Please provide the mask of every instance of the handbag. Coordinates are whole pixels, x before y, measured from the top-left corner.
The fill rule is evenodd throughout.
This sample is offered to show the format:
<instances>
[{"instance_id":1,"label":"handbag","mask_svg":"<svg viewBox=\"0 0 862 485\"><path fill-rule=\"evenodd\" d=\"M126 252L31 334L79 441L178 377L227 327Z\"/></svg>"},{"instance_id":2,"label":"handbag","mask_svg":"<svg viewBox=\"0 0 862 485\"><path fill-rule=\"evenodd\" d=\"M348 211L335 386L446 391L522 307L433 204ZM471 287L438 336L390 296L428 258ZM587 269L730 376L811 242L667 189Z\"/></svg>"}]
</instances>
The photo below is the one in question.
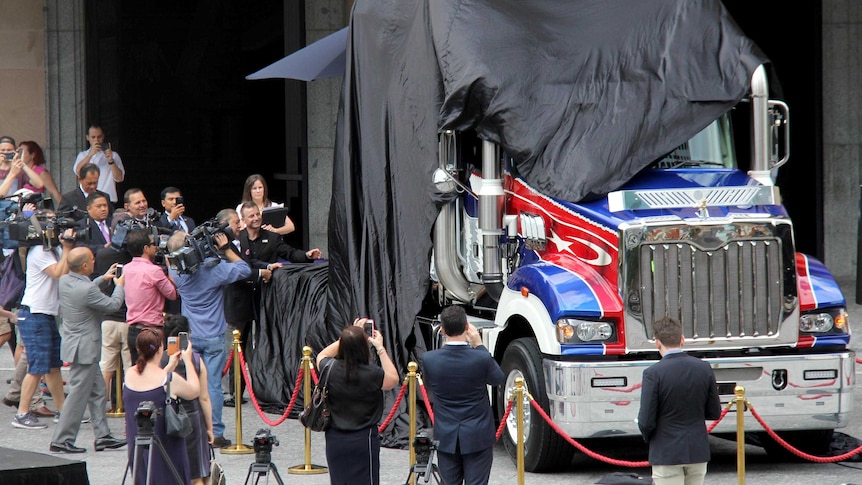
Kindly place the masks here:
<instances>
[{"instance_id":1,"label":"handbag","mask_svg":"<svg viewBox=\"0 0 862 485\"><path fill-rule=\"evenodd\" d=\"M330 371L335 362L331 362L323 370L323 374L320 378L312 394L311 402L307 404L305 408L299 417L300 422L308 429L319 432L324 431L328 428L330 420L330 410L327 401L327 388Z\"/></svg>"},{"instance_id":2,"label":"handbag","mask_svg":"<svg viewBox=\"0 0 862 485\"><path fill-rule=\"evenodd\" d=\"M184 438L190 435L193 430L192 424L185 408L182 404L179 398L175 399L171 397L171 378L173 373L168 373L167 394L165 405L165 410L166 434L170 436Z\"/></svg>"},{"instance_id":3,"label":"handbag","mask_svg":"<svg viewBox=\"0 0 862 485\"><path fill-rule=\"evenodd\" d=\"M210 447L211 454L210 467L210 475L206 478L205 483L208 485L225 485L226 481L223 468L221 464L216 461L214 451L212 447Z\"/></svg>"},{"instance_id":4,"label":"handbag","mask_svg":"<svg viewBox=\"0 0 862 485\"><path fill-rule=\"evenodd\" d=\"M0 307L7 309L17 308L22 298L25 284L25 276L17 250L13 253L5 258L0 266L0 299Z\"/></svg>"}]
</instances>

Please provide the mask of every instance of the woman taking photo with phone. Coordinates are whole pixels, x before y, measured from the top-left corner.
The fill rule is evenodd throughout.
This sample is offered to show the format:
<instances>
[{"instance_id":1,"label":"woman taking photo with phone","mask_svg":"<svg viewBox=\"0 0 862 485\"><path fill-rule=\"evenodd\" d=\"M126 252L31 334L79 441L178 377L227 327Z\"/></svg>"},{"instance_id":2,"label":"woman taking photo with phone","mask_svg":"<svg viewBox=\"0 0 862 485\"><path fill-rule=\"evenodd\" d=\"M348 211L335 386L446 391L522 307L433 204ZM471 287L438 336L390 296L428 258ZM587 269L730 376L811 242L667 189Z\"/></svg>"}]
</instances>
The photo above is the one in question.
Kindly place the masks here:
<instances>
[{"instance_id":1,"label":"woman taking photo with phone","mask_svg":"<svg viewBox=\"0 0 862 485\"><path fill-rule=\"evenodd\" d=\"M34 184L34 176L30 176L30 181L22 187L37 193L43 193L47 191L54 202L54 207L59 207L62 197L50 172L44 167L45 161L43 150L35 141L22 141L19 146L20 156L25 167L32 171L35 176L38 180ZM29 173L26 169L24 173Z\"/></svg>"},{"instance_id":2,"label":"woman taking photo with phone","mask_svg":"<svg viewBox=\"0 0 862 485\"><path fill-rule=\"evenodd\" d=\"M327 398L331 415L329 428L325 431L326 443L326 453L331 484L379 485L379 459L380 445L377 428L383 413L383 391L394 388L399 382L399 375L383 344L383 338L379 331L369 328L373 336L367 336L365 328L367 318L359 318L342 331L341 338L318 353L317 362L320 377L328 371ZM382 368L371 363L370 344L378 355Z\"/></svg>"},{"instance_id":3,"label":"woman taking photo with phone","mask_svg":"<svg viewBox=\"0 0 862 485\"><path fill-rule=\"evenodd\" d=\"M147 326L138 336L136 342L138 357L136 364L126 375L123 393L123 401L125 409L125 424L129 463L134 464L137 453L137 469L132 470L134 485L142 485L146 483L171 484L178 483L171 468L178 473L180 480L183 484L190 484L189 464L186 450L185 439L168 435L164 417L169 379L171 393L185 400L193 400L200 396L200 385L196 372L188 372L186 379L174 371L181 359L187 368L193 368L193 351L190 344L186 349L170 355L166 368L161 368L159 363L164 352L161 330ZM143 402L151 402L157 410L153 433L158 438L171 460L168 464L159 451L152 454L153 464L148 466L147 448L136 449L135 443L138 427L137 411Z\"/></svg>"}]
</instances>

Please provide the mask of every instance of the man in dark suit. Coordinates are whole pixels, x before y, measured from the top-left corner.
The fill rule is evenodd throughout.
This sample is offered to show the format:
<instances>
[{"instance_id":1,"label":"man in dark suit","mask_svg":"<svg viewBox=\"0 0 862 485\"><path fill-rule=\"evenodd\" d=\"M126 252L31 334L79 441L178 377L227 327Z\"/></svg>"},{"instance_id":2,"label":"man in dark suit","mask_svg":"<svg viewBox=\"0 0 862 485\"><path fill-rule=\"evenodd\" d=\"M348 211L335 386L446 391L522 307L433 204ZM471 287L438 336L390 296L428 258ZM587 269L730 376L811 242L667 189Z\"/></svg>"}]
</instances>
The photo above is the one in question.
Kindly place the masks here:
<instances>
[{"instance_id":1,"label":"man in dark suit","mask_svg":"<svg viewBox=\"0 0 862 485\"><path fill-rule=\"evenodd\" d=\"M62 194L62 200L58 208L58 212L64 212L76 208L82 211L86 210L87 204L87 197L92 193L97 191L97 186L100 175L100 171L97 165L91 164L86 164L81 167L78 174L78 186L74 189L66 193ZM108 206L109 210L109 214L113 211L113 207L109 200Z\"/></svg>"},{"instance_id":2,"label":"man in dark suit","mask_svg":"<svg viewBox=\"0 0 862 485\"><path fill-rule=\"evenodd\" d=\"M63 315L61 354L64 361L70 362L69 391L50 445L51 452L81 453L87 450L74 445L86 407L90 407L95 437L95 450L100 451L106 448L117 448L125 445L125 441L111 437L105 413L105 386L98 363L101 355L101 324L103 312L117 311L124 302L124 278L113 278L113 268L102 277L103 282L113 280L116 286L111 296L104 295L88 276L93 272L94 256L87 247L79 247L71 250L68 259L69 273L59 277L59 294L60 310Z\"/></svg>"},{"instance_id":3,"label":"man in dark suit","mask_svg":"<svg viewBox=\"0 0 862 485\"><path fill-rule=\"evenodd\" d=\"M682 351L684 339L680 322L670 317L664 317L653 323L653 332L657 347L662 357L660 361L644 370L643 375L638 425L643 436L649 447L649 460L653 472L652 476L656 485L684 483L688 485L698 485L703 483L710 452L705 421L718 419L722 411L714 374L709 364Z\"/></svg>"},{"instance_id":4,"label":"man in dark suit","mask_svg":"<svg viewBox=\"0 0 862 485\"><path fill-rule=\"evenodd\" d=\"M476 485L488 483L493 457L493 447L496 440L494 421L488 395L487 385L495 386L504 383L504 375L498 364L483 345L478 331L467 321L464 309L459 306L449 306L442 311L440 317L446 342L443 348L425 354L423 360L424 378L431 390L435 418L434 435L439 442L438 459L441 476L445 485Z\"/></svg>"},{"instance_id":5,"label":"man in dark suit","mask_svg":"<svg viewBox=\"0 0 862 485\"><path fill-rule=\"evenodd\" d=\"M87 220L88 242L83 244L90 249L93 254L97 254L100 250L110 246L111 234L112 234L108 219L110 214L108 196L101 192L95 191L88 195L86 200ZM97 266L93 271L99 273L101 268Z\"/></svg>"},{"instance_id":6,"label":"man in dark suit","mask_svg":"<svg viewBox=\"0 0 862 485\"><path fill-rule=\"evenodd\" d=\"M185 215L185 206L181 191L175 187L170 186L165 188L161 192L161 203L164 211L159 220L158 226L175 230L182 230L183 232L190 233L194 230L196 226L193 219Z\"/></svg>"}]
</instances>

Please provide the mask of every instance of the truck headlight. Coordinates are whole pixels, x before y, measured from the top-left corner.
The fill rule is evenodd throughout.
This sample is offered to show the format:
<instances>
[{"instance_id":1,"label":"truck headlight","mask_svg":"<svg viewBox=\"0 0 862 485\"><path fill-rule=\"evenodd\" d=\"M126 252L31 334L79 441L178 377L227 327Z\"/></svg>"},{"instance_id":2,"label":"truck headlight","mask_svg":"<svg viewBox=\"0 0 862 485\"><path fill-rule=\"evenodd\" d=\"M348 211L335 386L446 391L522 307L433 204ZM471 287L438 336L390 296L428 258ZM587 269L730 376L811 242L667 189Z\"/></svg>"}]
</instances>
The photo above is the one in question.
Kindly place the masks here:
<instances>
[{"instance_id":1,"label":"truck headlight","mask_svg":"<svg viewBox=\"0 0 862 485\"><path fill-rule=\"evenodd\" d=\"M847 333L847 314L843 308L835 308L802 314L800 317L800 331L808 333Z\"/></svg>"},{"instance_id":2,"label":"truck headlight","mask_svg":"<svg viewBox=\"0 0 862 485\"><path fill-rule=\"evenodd\" d=\"M592 321L567 318L562 318L556 322L558 342L565 344L591 342L607 342L616 340L613 324L605 321Z\"/></svg>"}]
</instances>

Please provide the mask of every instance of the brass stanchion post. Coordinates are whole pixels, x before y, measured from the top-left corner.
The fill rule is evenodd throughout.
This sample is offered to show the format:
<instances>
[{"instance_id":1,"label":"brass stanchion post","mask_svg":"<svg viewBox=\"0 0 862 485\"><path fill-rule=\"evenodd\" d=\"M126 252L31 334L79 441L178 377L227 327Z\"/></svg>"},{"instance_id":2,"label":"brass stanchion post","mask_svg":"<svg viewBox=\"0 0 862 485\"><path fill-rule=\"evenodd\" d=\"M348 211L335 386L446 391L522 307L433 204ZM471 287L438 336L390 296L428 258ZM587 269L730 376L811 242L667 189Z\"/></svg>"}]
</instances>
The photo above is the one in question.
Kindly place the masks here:
<instances>
[{"instance_id":1,"label":"brass stanchion post","mask_svg":"<svg viewBox=\"0 0 862 485\"><path fill-rule=\"evenodd\" d=\"M409 426L409 470L416 464L416 457L414 443L417 429L416 424L416 385L418 365L416 362L409 362L407 367L408 369L407 379L408 383L408 404ZM409 485L415 485L415 478L412 473L410 476Z\"/></svg>"},{"instance_id":2,"label":"brass stanchion post","mask_svg":"<svg viewBox=\"0 0 862 485\"><path fill-rule=\"evenodd\" d=\"M121 353L114 378L116 401L116 406L110 411L106 413L106 417L117 418L121 418L125 417L125 414L123 406L122 393L123 371L122 351ZM110 401L110 396L108 396L108 400Z\"/></svg>"},{"instance_id":3,"label":"brass stanchion post","mask_svg":"<svg viewBox=\"0 0 862 485\"><path fill-rule=\"evenodd\" d=\"M236 420L236 443L220 450L222 454L249 454L254 453L254 449L242 443L241 385L242 374L240 360L241 347L240 336L241 334L239 330L232 331L233 339L233 345L234 359L233 363L234 373L234 388ZM213 378L222 373L221 369L216 369L212 371L214 373Z\"/></svg>"},{"instance_id":4,"label":"brass stanchion post","mask_svg":"<svg viewBox=\"0 0 862 485\"><path fill-rule=\"evenodd\" d=\"M524 407L525 387L523 377L515 377L515 387L514 396L517 414L516 419L517 424L516 428L517 436L517 463L518 485L524 485L525 476L524 461Z\"/></svg>"},{"instance_id":5,"label":"brass stanchion post","mask_svg":"<svg viewBox=\"0 0 862 485\"><path fill-rule=\"evenodd\" d=\"M734 387L735 398L735 402L737 417L737 434L736 438L737 444L737 465L738 485L745 485L745 449L744 414L746 409L745 400L745 389L741 386Z\"/></svg>"},{"instance_id":6,"label":"brass stanchion post","mask_svg":"<svg viewBox=\"0 0 862 485\"><path fill-rule=\"evenodd\" d=\"M305 438L304 445L304 456L305 460L304 464L293 466L288 469L288 474L306 475L327 473L327 467L311 464L311 430L304 427L304 434ZM311 375L312 363L311 355L312 349L305 345L302 350L303 356L301 366L303 373L303 396L305 408L310 406L312 397L311 383L312 379Z\"/></svg>"}]
</instances>

